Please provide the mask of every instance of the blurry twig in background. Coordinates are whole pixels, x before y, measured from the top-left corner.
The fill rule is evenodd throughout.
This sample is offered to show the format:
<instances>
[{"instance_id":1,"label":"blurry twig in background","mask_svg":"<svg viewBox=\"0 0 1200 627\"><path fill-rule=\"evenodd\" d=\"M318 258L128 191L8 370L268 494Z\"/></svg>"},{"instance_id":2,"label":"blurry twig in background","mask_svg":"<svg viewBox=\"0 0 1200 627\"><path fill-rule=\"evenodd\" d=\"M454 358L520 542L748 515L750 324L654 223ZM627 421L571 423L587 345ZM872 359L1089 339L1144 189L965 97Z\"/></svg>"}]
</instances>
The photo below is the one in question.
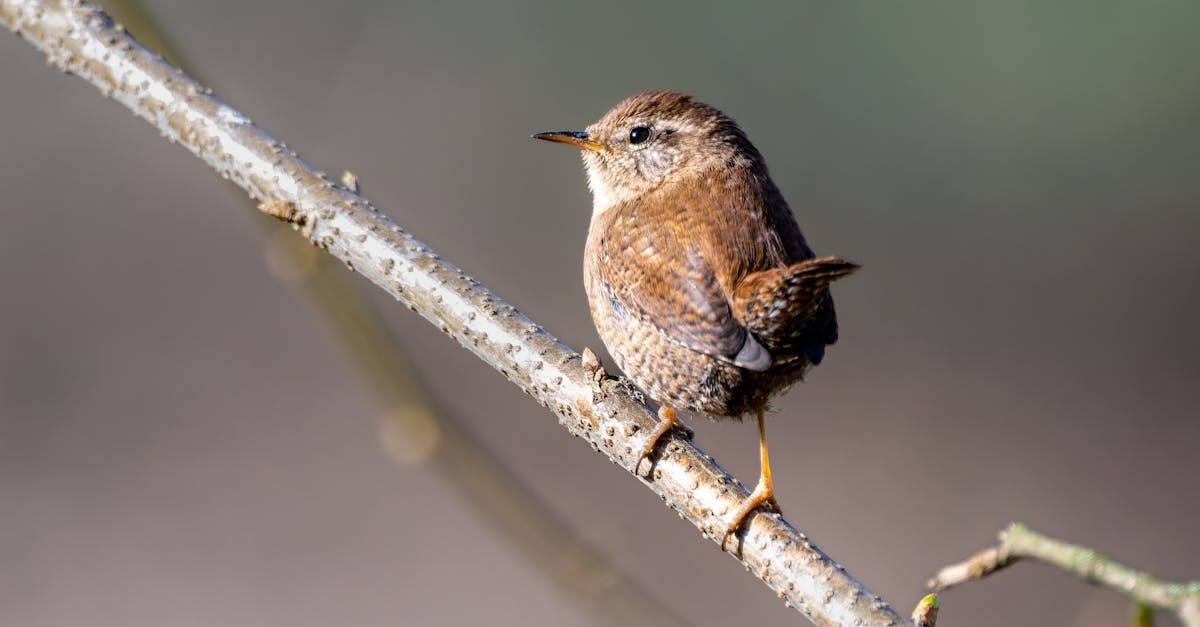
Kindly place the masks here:
<instances>
[{"instance_id":1,"label":"blurry twig in background","mask_svg":"<svg viewBox=\"0 0 1200 627\"><path fill-rule=\"evenodd\" d=\"M1133 615L1132 619L1133 627L1153 627L1154 624L1153 609L1141 603L1135 603L1133 607Z\"/></svg>"},{"instance_id":2,"label":"blurry twig in background","mask_svg":"<svg viewBox=\"0 0 1200 627\"><path fill-rule=\"evenodd\" d=\"M1063 542L1040 534L1018 523L1014 523L999 534L999 544L976 554L967 560L941 569L927 585L938 592L963 583L984 578L1021 560L1033 560L1059 567L1088 583L1100 585L1121 592L1136 603L1134 625L1152 625L1150 610L1170 611L1189 627L1200 627L1200 581L1181 584L1160 582L1148 574L1134 570L1088 548Z\"/></svg>"},{"instance_id":3,"label":"blurry twig in background","mask_svg":"<svg viewBox=\"0 0 1200 627\"><path fill-rule=\"evenodd\" d=\"M272 229L267 244L267 263L274 276L303 285L313 304L322 312L353 361L378 396L384 409L381 438L384 448L397 462L429 462L504 538L541 569L548 578L594 614L616 625L663 626L682 624L682 620L644 592L554 514L475 437L460 422L437 406L420 384L403 349L364 297L350 284L349 276L334 258L319 254L309 242L277 228L276 221L263 219L262 224ZM107 7L138 39L183 69L189 68L181 54L173 49L162 30L136 0L108 0ZM342 183L357 193L357 180L348 174Z\"/></svg>"},{"instance_id":4,"label":"blurry twig in background","mask_svg":"<svg viewBox=\"0 0 1200 627\"><path fill-rule=\"evenodd\" d=\"M562 426L630 473L715 544L720 544L728 516L748 498L748 491L709 456L679 434L671 433L663 442L648 478L635 474L641 452L658 419L629 382L605 376L601 369L583 367L580 355L401 228L352 191L328 179L240 113L212 96L210 91L139 44L96 7L74 0L0 0L0 22L46 54L51 65L85 80L156 127L168 140L181 145L263 204L291 204L289 215L311 241L424 317L553 412ZM756 512L729 551L744 567L815 624L879 626L913 624L864 586L776 513ZM860 488L861 498L873 498L873 485ZM446 560L471 560L448 549Z\"/></svg>"}]
</instances>

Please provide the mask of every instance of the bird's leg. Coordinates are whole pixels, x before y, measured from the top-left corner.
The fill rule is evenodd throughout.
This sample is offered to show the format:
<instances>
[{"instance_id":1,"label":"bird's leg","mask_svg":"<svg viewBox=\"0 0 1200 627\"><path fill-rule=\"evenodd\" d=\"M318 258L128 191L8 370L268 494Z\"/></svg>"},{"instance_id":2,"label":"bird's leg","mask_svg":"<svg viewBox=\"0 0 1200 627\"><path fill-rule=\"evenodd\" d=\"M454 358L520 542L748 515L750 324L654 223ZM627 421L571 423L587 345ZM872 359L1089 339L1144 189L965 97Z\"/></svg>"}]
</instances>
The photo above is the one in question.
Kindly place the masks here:
<instances>
[{"instance_id":1,"label":"bird's leg","mask_svg":"<svg viewBox=\"0 0 1200 627\"><path fill-rule=\"evenodd\" d=\"M642 451L635 466L635 470L640 467L642 461L649 457L662 437L674 427L684 432L685 436L690 439L693 435L692 430L682 423L678 418L675 411L666 405L661 405L658 410L658 416L660 421L649 435Z\"/></svg>"},{"instance_id":2,"label":"bird's leg","mask_svg":"<svg viewBox=\"0 0 1200 627\"><path fill-rule=\"evenodd\" d=\"M758 409L757 414L757 421L759 434L760 454L760 475L758 483L752 493L733 516L727 526L721 544L722 551L724 550L729 538L735 534L741 527L749 514L763 504L769 504L778 512L779 507L774 495L772 477L770 469L765 429L765 414L763 409Z\"/></svg>"}]
</instances>

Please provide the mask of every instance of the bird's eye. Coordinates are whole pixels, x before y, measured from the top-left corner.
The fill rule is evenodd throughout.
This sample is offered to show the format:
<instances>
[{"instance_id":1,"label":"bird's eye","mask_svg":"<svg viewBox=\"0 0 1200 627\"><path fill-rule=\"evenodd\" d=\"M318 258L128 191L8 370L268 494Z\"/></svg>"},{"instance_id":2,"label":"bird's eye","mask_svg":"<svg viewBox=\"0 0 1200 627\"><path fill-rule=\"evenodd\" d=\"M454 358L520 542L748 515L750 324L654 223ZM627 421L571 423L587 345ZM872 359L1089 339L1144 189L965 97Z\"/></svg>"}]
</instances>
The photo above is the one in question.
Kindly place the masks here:
<instances>
[{"instance_id":1,"label":"bird's eye","mask_svg":"<svg viewBox=\"0 0 1200 627\"><path fill-rule=\"evenodd\" d=\"M630 131L629 140L630 144L640 144L650 139L652 132L650 126L640 125L635 127Z\"/></svg>"}]
</instances>

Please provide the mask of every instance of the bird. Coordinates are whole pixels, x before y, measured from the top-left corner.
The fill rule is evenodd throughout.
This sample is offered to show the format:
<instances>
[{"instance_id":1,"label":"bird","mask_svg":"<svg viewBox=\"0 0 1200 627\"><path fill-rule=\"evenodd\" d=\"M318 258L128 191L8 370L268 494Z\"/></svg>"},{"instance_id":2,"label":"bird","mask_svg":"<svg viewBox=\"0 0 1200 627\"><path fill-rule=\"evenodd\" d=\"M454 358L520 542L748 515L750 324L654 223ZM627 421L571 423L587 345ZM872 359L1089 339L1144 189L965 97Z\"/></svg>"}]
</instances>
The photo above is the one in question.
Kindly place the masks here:
<instances>
[{"instance_id":1,"label":"bird","mask_svg":"<svg viewBox=\"0 0 1200 627\"><path fill-rule=\"evenodd\" d=\"M659 404L659 423L649 435L637 464L650 457L663 434L681 426L676 409L715 420L757 417L761 471L755 489L727 521L721 547L740 530L751 512L765 505L779 512L769 462L764 418L772 399L799 381L824 358L826 348L838 339L838 323L829 284L858 270L859 264L837 256L817 257L807 243L786 200L770 176L763 157L733 118L688 94L663 90L638 93L621 101L585 130L538 132L531 137L580 149L593 202L584 255L584 284L591 314L602 342L626 376Z\"/></svg>"}]
</instances>

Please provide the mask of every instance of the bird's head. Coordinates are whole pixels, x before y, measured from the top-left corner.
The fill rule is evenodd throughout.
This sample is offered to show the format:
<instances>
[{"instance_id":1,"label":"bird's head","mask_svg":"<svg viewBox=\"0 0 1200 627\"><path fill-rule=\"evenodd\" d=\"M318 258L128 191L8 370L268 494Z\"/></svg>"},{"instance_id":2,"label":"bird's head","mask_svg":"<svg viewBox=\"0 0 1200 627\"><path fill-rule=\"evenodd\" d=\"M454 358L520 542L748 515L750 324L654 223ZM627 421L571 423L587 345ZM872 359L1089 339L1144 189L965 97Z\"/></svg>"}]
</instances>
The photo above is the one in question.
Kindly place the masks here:
<instances>
[{"instance_id":1,"label":"bird's head","mask_svg":"<svg viewBox=\"0 0 1200 627\"><path fill-rule=\"evenodd\" d=\"M554 131L534 134L534 138L565 144L581 149L596 213L620 202L640 196L672 182L683 182L722 168L762 168L762 158L733 119L716 109L685 94L668 91L652 91L637 94L620 102L596 122L582 131Z\"/></svg>"}]
</instances>

